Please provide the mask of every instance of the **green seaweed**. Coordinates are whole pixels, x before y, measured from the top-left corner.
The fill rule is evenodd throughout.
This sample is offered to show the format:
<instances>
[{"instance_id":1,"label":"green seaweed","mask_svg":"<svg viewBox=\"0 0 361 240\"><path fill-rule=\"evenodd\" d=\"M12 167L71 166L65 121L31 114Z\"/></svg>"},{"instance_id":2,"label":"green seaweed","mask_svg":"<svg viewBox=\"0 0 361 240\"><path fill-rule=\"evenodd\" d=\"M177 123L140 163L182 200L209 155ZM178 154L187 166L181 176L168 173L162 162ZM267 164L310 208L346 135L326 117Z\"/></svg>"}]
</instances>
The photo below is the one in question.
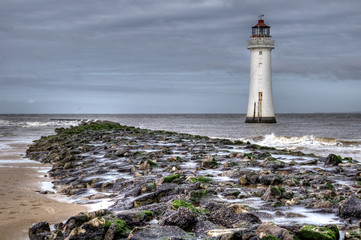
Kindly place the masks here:
<instances>
[{"instance_id":1,"label":"green seaweed","mask_svg":"<svg viewBox=\"0 0 361 240\"><path fill-rule=\"evenodd\" d=\"M195 206L194 206L190 203L186 201L180 200L176 200L172 202L172 206L176 209L177 209L181 207L185 207L189 209L194 213L197 213L198 211Z\"/></svg>"},{"instance_id":2,"label":"green seaweed","mask_svg":"<svg viewBox=\"0 0 361 240\"><path fill-rule=\"evenodd\" d=\"M127 225L125 221L118 219L113 219L109 220L104 218L105 220L105 228L109 228L112 224L115 228L115 233L120 236L123 237L127 237L131 231L131 230L128 225Z\"/></svg>"},{"instance_id":3,"label":"green seaweed","mask_svg":"<svg viewBox=\"0 0 361 240\"><path fill-rule=\"evenodd\" d=\"M193 182L195 182L208 183L212 181L212 180L211 178L203 177L199 177L197 178L193 177L189 179Z\"/></svg>"},{"instance_id":4,"label":"green seaweed","mask_svg":"<svg viewBox=\"0 0 361 240\"><path fill-rule=\"evenodd\" d=\"M175 175L171 175L164 177L164 183L170 183L174 181L175 180L180 178L180 175L178 174L173 174Z\"/></svg>"},{"instance_id":5,"label":"green seaweed","mask_svg":"<svg viewBox=\"0 0 361 240\"><path fill-rule=\"evenodd\" d=\"M316 226L312 225L306 225L302 227L299 233L301 239L314 240L336 240L337 238L338 230L337 226L333 225L331 230L329 227Z\"/></svg>"},{"instance_id":6,"label":"green seaweed","mask_svg":"<svg viewBox=\"0 0 361 240\"><path fill-rule=\"evenodd\" d=\"M263 237L262 236L262 240L281 240L281 239L275 236L271 235L267 235Z\"/></svg>"},{"instance_id":7,"label":"green seaweed","mask_svg":"<svg viewBox=\"0 0 361 240\"><path fill-rule=\"evenodd\" d=\"M158 167L158 165L154 162L150 160L147 161L150 166L153 167Z\"/></svg>"}]
</instances>

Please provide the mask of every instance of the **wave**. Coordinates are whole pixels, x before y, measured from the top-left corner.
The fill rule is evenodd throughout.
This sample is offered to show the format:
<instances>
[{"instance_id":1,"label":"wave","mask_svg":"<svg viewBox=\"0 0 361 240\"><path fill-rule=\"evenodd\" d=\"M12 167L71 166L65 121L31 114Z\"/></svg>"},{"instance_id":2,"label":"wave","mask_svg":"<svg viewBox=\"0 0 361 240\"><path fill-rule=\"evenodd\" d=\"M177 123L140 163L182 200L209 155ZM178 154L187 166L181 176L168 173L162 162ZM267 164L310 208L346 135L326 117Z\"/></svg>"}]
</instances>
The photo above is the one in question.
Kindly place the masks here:
<instances>
[{"instance_id":1,"label":"wave","mask_svg":"<svg viewBox=\"0 0 361 240\"><path fill-rule=\"evenodd\" d=\"M361 139L344 139L321 137L316 137L312 135L308 135L295 137L285 136L276 136L274 133L266 135L248 138L241 139L241 140L265 146L288 149L293 150L302 151L306 153L313 153L317 154L321 156L326 156L331 153L342 155L344 157L353 157L354 159L361 160Z\"/></svg>"},{"instance_id":2,"label":"wave","mask_svg":"<svg viewBox=\"0 0 361 240\"><path fill-rule=\"evenodd\" d=\"M287 146L292 145L304 145L325 146L329 146L348 147L361 146L361 139L352 139L346 140L335 138L320 137L316 137L312 135L308 135L296 137L282 136L277 136L273 133L262 136L253 137L249 139L243 139L252 142L257 142L257 144L266 145L272 144L283 145Z\"/></svg>"},{"instance_id":3,"label":"wave","mask_svg":"<svg viewBox=\"0 0 361 240\"><path fill-rule=\"evenodd\" d=\"M52 120L44 122L36 121L14 121L4 120L0 119L0 127L23 127L27 128L44 127L64 127L77 125L82 121L80 120L60 120L62 119L56 120Z\"/></svg>"}]
</instances>

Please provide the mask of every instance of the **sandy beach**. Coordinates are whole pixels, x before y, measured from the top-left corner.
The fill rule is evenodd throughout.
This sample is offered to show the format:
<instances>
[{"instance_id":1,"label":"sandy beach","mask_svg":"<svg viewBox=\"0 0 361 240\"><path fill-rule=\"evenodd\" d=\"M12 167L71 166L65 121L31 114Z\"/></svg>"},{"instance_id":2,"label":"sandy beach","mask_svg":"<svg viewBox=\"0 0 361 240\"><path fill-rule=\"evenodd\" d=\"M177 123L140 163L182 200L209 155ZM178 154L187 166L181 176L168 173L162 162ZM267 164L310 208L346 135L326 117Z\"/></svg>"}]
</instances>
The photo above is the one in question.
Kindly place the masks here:
<instances>
[{"instance_id":1,"label":"sandy beach","mask_svg":"<svg viewBox=\"0 0 361 240\"><path fill-rule=\"evenodd\" d=\"M28 239L28 229L33 223L41 221L47 221L51 224L64 220L82 211L87 211L86 207L78 205L61 202L54 199L61 197L54 194L48 194L46 195L37 193L37 191L43 191L41 182L51 181L46 177L44 177L45 171L49 166L25 159L23 157L26 150L26 144L20 143L10 143L8 148L0 150L0 232L1 234L0 239Z\"/></svg>"}]
</instances>

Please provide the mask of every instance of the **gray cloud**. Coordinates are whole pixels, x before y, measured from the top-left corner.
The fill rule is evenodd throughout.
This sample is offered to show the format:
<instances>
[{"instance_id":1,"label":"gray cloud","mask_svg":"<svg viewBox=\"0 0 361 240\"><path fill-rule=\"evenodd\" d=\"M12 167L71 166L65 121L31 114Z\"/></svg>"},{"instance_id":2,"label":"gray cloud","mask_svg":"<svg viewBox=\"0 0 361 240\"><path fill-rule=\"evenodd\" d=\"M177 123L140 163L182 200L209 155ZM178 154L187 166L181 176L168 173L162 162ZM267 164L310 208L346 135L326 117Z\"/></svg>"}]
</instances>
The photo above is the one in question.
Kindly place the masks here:
<instances>
[{"instance_id":1,"label":"gray cloud","mask_svg":"<svg viewBox=\"0 0 361 240\"><path fill-rule=\"evenodd\" d=\"M276 104L276 110L286 112L307 111L307 104L298 102L308 92L306 87L290 100L288 92L293 92L292 86L299 84L300 79L311 87L334 91L341 88L346 93L351 84L342 84L351 80L356 88L360 86L361 56L361 27L359 23L361 2L357 0L351 0L346 4L340 1L295 1L197 0L136 0L81 0L77 1L35 0L3 0L0 4L0 101L6 102L7 107L0 107L0 112L22 111L21 102L28 105L30 98L35 112L66 111L66 97L71 95L74 105L80 105L68 111L75 112L79 109L89 109L97 113L101 110L89 107L89 102L99 107L106 103L100 97L109 101L111 111L123 111L115 105L121 102L129 112L244 112L247 104L249 57L247 46L251 28L257 21L257 16L263 13L277 45L273 55L273 75ZM342 102L360 102L360 96L343 96L333 111L343 111ZM182 100L173 104L165 104L173 95ZM360 111L360 107L355 104L349 110ZM146 101L153 96L157 96L157 101ZM309 111L320 111L324 110L309 107ZM286 89L281 85L286 79L288 84ZM328 83L338 81L337 87ZM196 101L203 103L193 108ZM326 95L318 101L327 101ZM282 105L285 100L288 105Z\"/></svg>"}]
</instances>

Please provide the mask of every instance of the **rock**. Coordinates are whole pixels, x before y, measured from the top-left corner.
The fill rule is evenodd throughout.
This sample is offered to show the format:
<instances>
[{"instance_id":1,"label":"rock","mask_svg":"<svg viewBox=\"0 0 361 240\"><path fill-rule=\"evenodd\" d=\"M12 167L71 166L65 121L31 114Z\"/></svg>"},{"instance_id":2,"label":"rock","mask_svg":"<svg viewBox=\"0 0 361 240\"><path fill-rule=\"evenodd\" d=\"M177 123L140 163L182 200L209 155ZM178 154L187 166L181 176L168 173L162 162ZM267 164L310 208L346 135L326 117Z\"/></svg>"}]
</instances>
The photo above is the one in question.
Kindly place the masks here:
<instances>
[{"instance_id":1,"label":"rock","mask_svg":"<svg viewBox=\"0 0 361 240\"><path fill-rule=\"evenodd\" d=\"M248 211L249 210L245 209L244 205L240 204L239 204L235 203L237 204L232 204L229 206L227 207L232 209L238 214L243 213L247 213Z\"/></svg>"},{"instance_id":2,"label":"rock","mask_svg":"<svg viewBox=\"0 0 361 240\"><path fill-rule=\"evenodd\" d=\"M221 227L209 221L201 220L203 219L198 219L192 229L192 233L193 231L197 236L199 238L206 238L207 234L208 231L214 229L221 229Z\"/></svg>"},{"instance_id":3,"label":"rock","mask_svg":"<svg viewBox=\"0 0 361 240\"><path fill-rule=\"evenodd\" d=\"M127 239L130 240L149 240L154 239L152 240L171 239L188 239L192 240L197 238L190 235L185 232L185 231L180 228L176 226L149 226L147 227L137 227L132 230Z\"/></svg>"},{"instance_id":4,"label":"rock","mask_svg":"<svg viewBox=\"0 0 361 240\"><path fill-rule=\"evenodd\" d=\"M292 234L290 234L288 230L281 228L272 223L268 222L264 222L258 227L256 231L259 235L262 233L271 235L275 236L279 236L284 240L293 240L294 238Z\"/></svg>"},{"instance_id":5,"label":"rock","mask_svg":"<svg viewBox=\"0 0 361 240\"><path fill-rule=\"evenodd\" d=\"M79 227L74 228L67 237L66 239L69 240L86 240L84 239L100 240L104 239L104 237L106 233L107 228L106 226L106 222L105 218L100 217L102 218L94 218L91 220L83 224Z\"/></svg>"},{"instance_id":6,"label":"rock","mask_svg":"<svg viewBox=\"0 0 361 240\"><path fill-rule=\"evenodd\" d=\"M286 218L305 218L306 216L302 214L298 213L290 212L286 212L285 215Z\"/></svg>"},{"instance_id":7,"label":"rock","mask_svg":"<svg viewBox=\"0 0 361 240\"><path fill-rule=\"evenodd\" d=\"M261 223L260 219L255 215L251 213L243 213L237 214L234 208L232 207L226 207L225 205L212 202L211 202L206 205L206 209L212 212L211 213L210 219L213 223L221 225L227 228L237 228L241 226L249 225L257 223Z\"/></svg>"},{"instance_id":8,"label":"rock","mask_svg":"<svg viewBox=\"0 0 361 240\"><path fill-rule=\"evenodd\" d=\"M218 162L214 160L209 160L211 161L205 160L207 161L202 161L201 163L201 167L209 169L213 169L218 167L219 165L219 163Z\"/></svg>"},{"instance_id":9,"label":"rock","mask_svg":"<svg viewBox=\"0 0 361 240\"><path fill-rule=\"evenodd\" d=\"M126 223L122 220L114 218L110 218L106 220L106 224L105 227L109 227L108 228L104 237L104 240L111 240L115 239L124 238L128 237L128 236L131 231L131 230Z\"/></svg>"},{"instance_id":10,"label":"rock","mask_svg":"<svg viewBox=\"0 0 361 240\"><path fill-rule=\"evenodd\" d=\"M74 228L79 227L84 223L90 220L88 216L85 214L79 214L74 216L73 216L69 218L63 226L63 228L62 226L63 231L66 235L70 233Z\"/></svg>"},{"instance_id":11,"label":"rock","mask_svg":"<svg viewBox=\"0 0 361 240\"><path fill-rule=\"evenodd\" d=\"M229 228L227 229L213 229L207 232L207 236L214 238L216 238L222 240L231 240L242 239L242 234L244 230L247 230L244 228Z\"/></svg>"},{"instance_id":12,"label":"rock","mask_svg":"<svg viewBox=\"0 0 361 240\"><path fill-rule=\"evenodd\" d=\"M361 218L361 199L355 196L353 196L347 200L343 202L339 208L339 213L342 217L347 218Z\"/></svg>"},{"instance_id":13,"label":"rock","mask_svg":"<svg viewBox=\"0 0 361 240\"><path fill-rule=\"evenodd\" d=\"M361 231L359 228L358 230L348 231L345 233L345 239L350 240L357 240L361 239Z\"/></svg>"},{"instance_id":14,"label":"rock","mask_svg":"<svg viewBox=\"0 0 361 240\"><path fill-rule=\"evenodd\" d=\"M329 154L324 160L325 161L324 165L329 165L336 166L341 163L342 163L342 158L338 155L333 154Z\"/></svg>"},{"instance_id":15,"label":"rock","mask_svg":"<svg viewBox=\"0 0 361 240\"><path fill-rule=\"evenodd\" d=\"M117 218L124 221L129 227L142 226L153 218L154 214L152 211L146 210L127 210L118 212L115 214L116 218Z\"/></svg>"},{"instance_id":16,"label":"rock","mask_svg":"<svg viewBox=\"0 0 361 240\"><path fill-rule=\"evenodd\" d=\"M48 236L51 234L50 231L49 223L47 222L40 222L33 224L29 229L29 234L28 232L29 238L31 240L38 240L47 239L47 235Z\"/></svg>"},{"instance_id":17,"label":"rock","mask_svg":"<svg viewBox=\"0 0 361 240\"><path fill-rule=\"evenodd\" d=\"M336 225L332 225L332 227L331 228L327 227L308 225L306 225L301 228L299 235L301 239L314 240L338 240L339 238L339 231Z\"/></svg>"},{"instance_id":18,"label":"rock","mask_svg":"<svg viewBox=\"0 0 361 240\"><path fill-rule=\"evenodd\" d=\"M196 217L194 213L188 208L184 207L179 207L177 211L174 212L167 216L165 216L160 220L159 224L162 226L167 225L176 226L181 228L185 230L192 226L196 221Z\"/></svg>"},{"instance_id":19,"label":"rock","mask_svg":"<svg viewBox=\"0 0 361 240\"><path fill-rule=\"evenodd\" d=\"M283 181L282 177L278 176L280 175L270 174L264 174L266 175L261 175L259 178L259 182L265 185L274 185L281 184Z\"/></svg>"}]
</instances>

